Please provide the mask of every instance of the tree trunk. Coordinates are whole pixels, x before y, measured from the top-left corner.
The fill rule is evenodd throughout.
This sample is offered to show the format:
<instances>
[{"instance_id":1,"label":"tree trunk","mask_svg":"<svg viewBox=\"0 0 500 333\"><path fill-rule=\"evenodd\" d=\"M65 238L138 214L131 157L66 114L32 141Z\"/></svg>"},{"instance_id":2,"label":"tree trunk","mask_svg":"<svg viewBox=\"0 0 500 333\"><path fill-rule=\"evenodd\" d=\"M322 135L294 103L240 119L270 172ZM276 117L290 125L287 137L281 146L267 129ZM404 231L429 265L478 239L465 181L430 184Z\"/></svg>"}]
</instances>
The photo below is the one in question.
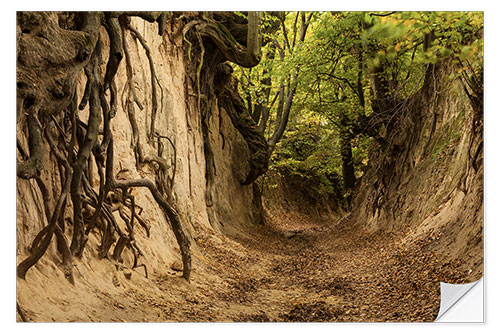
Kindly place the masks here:
<instances>
[{"instance_id":1,"label":"tree trunk","mask_svg":"<svg viewBox=\"0 0 500 333\"><path fill-rule=\"evenodd\" d=\"M356 178L355 178L353 161L351 139L352 141L352 136L349 132L345 133L345 132L341 134L341 152L342 162L343 182L347 200L349 206L350 206L350 202L355 183Z\"/></svg>"}]
</instances>

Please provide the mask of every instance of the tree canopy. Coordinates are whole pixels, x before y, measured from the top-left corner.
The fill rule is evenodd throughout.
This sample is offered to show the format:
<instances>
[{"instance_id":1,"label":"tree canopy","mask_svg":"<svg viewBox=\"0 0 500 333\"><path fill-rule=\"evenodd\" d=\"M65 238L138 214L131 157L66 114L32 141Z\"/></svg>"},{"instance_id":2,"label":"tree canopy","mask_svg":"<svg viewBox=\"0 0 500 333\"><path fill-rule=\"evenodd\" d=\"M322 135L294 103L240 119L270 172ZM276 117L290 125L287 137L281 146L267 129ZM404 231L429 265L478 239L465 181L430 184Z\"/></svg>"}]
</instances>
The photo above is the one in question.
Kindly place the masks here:
<instances>
[{"instance_id":1,"label":"tree canopy","mask_svg":"<svg viewBox=\"0 0 500 333\"><path fill-rule=\"evenodd\" d=\"M272 151L276 145L272 168L301 171L304 177L310 177L317 168L341 175L345 197L349 198L356 180L363 172L372 140L385 147L390 140L391 133L412 100L429 85L437 67L445 65L450 67L447 79L461 81L478 112L482 112L482 83L483 15L479 12L288 12L279 17L267 17L263 22L263 26L280 26L272 33L263 35L264 44L262 61L254 68L236 70L240 83L240 91L247 103L248 109L264 134ZM328 156L330 168L320 167L321 162L310 163L319 156ZM329 189L330 183L324 178L319 183ZM316 144L310 145L312 139Z\"/></svg>"}]
</instances>

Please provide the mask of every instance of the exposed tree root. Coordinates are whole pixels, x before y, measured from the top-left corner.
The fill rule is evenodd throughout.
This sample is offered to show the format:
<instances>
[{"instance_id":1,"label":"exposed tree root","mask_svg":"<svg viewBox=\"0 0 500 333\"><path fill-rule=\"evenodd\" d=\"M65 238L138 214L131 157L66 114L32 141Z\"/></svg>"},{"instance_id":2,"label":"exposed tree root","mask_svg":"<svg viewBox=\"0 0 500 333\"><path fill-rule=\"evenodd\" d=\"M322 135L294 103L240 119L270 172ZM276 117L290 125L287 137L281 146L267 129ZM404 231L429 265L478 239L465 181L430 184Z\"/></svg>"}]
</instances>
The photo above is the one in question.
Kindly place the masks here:
<instances>
[{"instance_id":1,"label":"exposed tree root","mask_svg":"<svg viewBox=\"0 0 500 333\"><path fill-rule=\"evenodd\" d=\"M113 18L109 16L109 13L107 13L104 25L108 34L110 42L110 48L109 59L107 63L106 71L104 79L104 91L111 87L111 82L117 71L120 62L123 57L123 46L121 38L122 38L120 29L120 25L117 18Z\"/></svg>"},{"instance_id":2,"label":"exposed tree root","mask_svg":"<svg viewBox=\"0 0 500 333\"><path fill-rule=\"evenodd\" d=\"M268 169L269 149L262 133L258 131L257 127L239 95L236 85L231 78L232 69L227 65L223 65L224 61L229 60L243 67L254 67L261 59L259 34L260 36L260 12L248 12L247 26L237 23L234 17L216 13L204 15L200 18L187 23L182 31L183 39L188 45L188 59L191 59L191 53L192 43L187 40L187 33L194 28L197 41L200 48L200 57L196 71L196 83L198 106L202 113L202 130L204 135L206 167L207 192L206 197L207 205L211 206L211 194L210 190L215 171L213 160L213 155L208 138L208 122L209 112L200 106L202 97L212 96L214 92L210 90L214 87L219 106L223 107L229 115L233 124L244 137L251 152L249 173L242 182L244 186L252 183ZM203 43L212 43L211 47L215 46L217 51L210 58L205 60L206 48ZM224 25L216 20L224 17Z\"/></svg>"},{"instance_id":3,"label":"exposed tree root","mask_svg":"<svg viewBox=\"0 0 500 333\"><path fill-rule=\"evenodd\" d=\"M37 116L38 110L37 106L30 106L27 113L28 133L30 157L26 161L17 163L17 176L24 179L28 179L38 177L42 170L43 151L42 144L42 129Z\"/></svg>"},{"instance_id":4,"label":"exposed tree root","mask_svg":"<svg viewBox=\"0 0 500 333\"><path fill-rule=\"evenodd\" d=\"M75 163L73 167L73 172L71 184L71 197L73 204L73 217L74 229L73 236L70 248L73 255L78 252L81 253L82 249L84 232L82 210L82 200L80 188L81 181L83 170L93 147L97 141L97 136L100 120L99 105L100 103L98 94L99 94L97 82L96 81L91 89L90 98L90 110L87 133L84 140L84 144L79 148Z\"/></svg>"},{"instance_id":5,"label":"exposed tree root","mask_svg":"<svg viewBox=\"0 0 500 333\"><path fill-rule=\"evenodd\" d=\"M69 247L68 242L63 232L57 224L55 230L56 240L57 238L58 249L62 256L62 264L64 268L63 271L65 276L71 284L75 284L73 273L73 265L71 252Z\"/></svg>"},{"instance_id":6,"label":"exposed tree root","mask_svg":"<svg viewBox=\"0 0 500 333\"><path fill-rule=\"evenodd\" d=\"M169 182L168 186L172 191L173 189L176 172L177 160L177 154L176 147L172 140L167 136L156 133L155 135L158 139L158 156L162 156L163 147L162 149L163 144L160 139L164 138L165 139L169 142L172 147L173 151L172 164L172 175Z\"/></svg>"},{"instance_id":7,"label":"exposed tree root","mask_svg":"<svg viewBox=\"0 0 500 333\"><path fill-rule=\"evenodd\" d=\"M19 278L25 279L26 273L33 265L37 263L39 259L43 256L49 245L53 234L55 230L58 219L64 208L64 203L67 195L70 188L71 182L71 170L66 170L66 182L61 194L57 202L46 232L43 239L40 243L36 248L32 248L33 252L30 256L20 263L17 268L17 274Z\"/></svg>"},{"instance_id":8,"label":"exposed tree root","mask_svg":"<svg viewBox=\"0 0 500 333\"><path fill-rule=\"evenodd\" d=\"M121 18L122 30L122 35L123 47L125 55L126 65L127 70L128 84L125 85L124 90L122 94L122 108L127 111L128 117L131 125L132 131L132 148L133 146L136 162L137 168L143 163L144 157L140 142L139 130L136 119L135 114L135 110L133 102L135 102L142 111L143 107L138 100L135 90L133 82L133 72L132 68L131 59L128 49L128 45L125 34L126 27L129 23L126 18ZM125 104L123 104L123 94L128 86L129 95L126 100Z\"/></svg>"},{"instance_id":9,"label":"exposed tree root","mask_svg":"<svg viewBox=\"0 0 500 333\"><path fill-rule=\"evenodd\" d=\"M17 313L18 313L20 317L23 322L29 322L29 320L26 316L23 310L19 304L20 303L16 302L16 307Z\"/></svg>"},{"instance_id":10,"label":"exposed tree root","mask_svg":"<svg viewBox=\"0 0 500 333\"><path fill-rule=\"evenodd\" d=\"M121 258L121 254L123 250L128 244L130 240L127 236L121 236L115 246L113 254L113 259L119 262L123 262L123 259Z\"/></svg>"},{"instance_id":11,"label":"exposed tree root","mask_svg":"<svg viewBox=\"0 0 500 333\"><path fill-rule=\"evenodd\" d=\"M158 34L163 35L169 14L161 12L81 12L73 15L72 30L59 28L58 13L18 13L18 24L22 29L34 33L18 35L18 101L23 102L18 106L17 115L21 125L25 113L27 122L28 151L17 143L20 159L17 172L19 178L36 180L44 199L44 210L48 223L33 240L30 255L17 266L17 275L24 279L28 270L43 256L55 234L65 276L74 284L72 257L81 257L91 232L97 232L101 237L99 256L107 259L111 250L113 259L120 261L124 250L129 249L134 257L133 268L144 267L146 278L148 274L146 265L138 262L143 254L134 237L134 224L139 223L149 237L151 233L149 225L140 215L141 208L136 206L134 196L128 191L135 187L146 187L163 211L173 231L181 251L184 278L189 281L191 270L190 242L183 230L179 215L175 208L173 189L176 171L177 154L175 144L169 137L157 133L155 122L158 110L158 86L161 91L161 110L163 106L164 91L156 72L150 48L138 30L131 26L129 16L138 16L150 22L158 22ZM213 98L215 93L211 90L217 64L229 59L245 67L255 66L260 61L259 12L249 12L247 22L233 17L229 28L217 21L223 14L211 14L186 24L182 32L184 41L189 45L188 56L192 45L185 36L191 28L195 27L198 44L201 51L199 62L195 70L199 110L204 99L207 106L203 114L205 146L207 161L207 179L216 172L208 138L208 97ZM126 62L127 82L122 93L121 106L127 113L132 129L132 145L139 169L146 162L158 170L155 182L147 179L129 180L115 180L113 172L113 143L111 123L118 109L118 93L114 79L123 56ZM152 91L151 102L152 110L148 141L152 145L157 144L157 154L147 153L142 149L134 105L143 110L134 88L133 68L125 33L128 29L143 47L149 62ZM251 171L242 184L250 184L267 169L268 152L266 143L245 111L234 86L224 88L218 92L219 104L226 109L233 123L246 139L252 154L250 162ZM56 164L61 184L59 193L49 194L40 176L44 171L45 159ZM109 36L109 55L105 72L101 75L102 52L101 25ZM76 90L78 76L83 69L86 77L85 89L79 101ZM165 147L162 139L168 140L173 150L172 160L163 156ZM121 230L113 214L116 209L126 224L125 230ZM66 224L72 228L72 239L69 245L65 235ZM89 114L87 121L79 119L78 112L88 108ZM73 213L71 218L63 213L69 203L70 196ZM50 154L43 156L44 144L49 146ZM98 181L99 191L94 190L94 181ZM128 88L125 104L122 98ZM212 43L209 48L204 47L206 42ZM110 90L109 102L105 93ZM52 197L57 197L54 207ZM93 178L96 171L99 180Z\"/></svg>"},{"instance_id":12,"label":"exposed tree root","mask_svg":"<svg viewBox=\"0 0 500 333\"><path fill-rule=\"evenodd\" d=\"M241 45L224 25L214 20L210 20L207 22L200 22L197 29L200 33L202 37L210 38L227 60L238 64L244 67L252 67L257 65L261 61L260 46L258 40L259 32L260 34L259 25L260 15L256 12L249 12L248 36L247 45L248 47Z\"/></svg>"},{"instance_id":13,"label":"exposed tree root","mask_svg":"<svg viewBox=\"0 0 500 333\"><path fill-rule=\"evenodd\" d=\"M156 201L165 213L169 221L180 248L183 261L183 277L189 281L191 269L191 259L189 239L185 235L180 222L180 218L177 212L174 208L160 193L155 185L149 179L129 180L115 180L113 174L113 142L111 141L108 150L106 173L107 184L108 182L111 188L119 188L125 191L133 187L147 187L150 191Z\"/></svg>"},{"instance_id":14,"label":"exposed tree root","mask_svg":"<svg viewBox=\"0 0 500 333\"><path fill-rule=\"evenodd\" d=\"M159 81L157 78L153 60L151 55L151 51L147 43L139 32L132 26L131 26L129 21L125 20L125 25L133 34L139 41L145 50L149 63L150 67L151 85L152 91L152 95L151 99L152 103L152 112L151 117L150 132L148 137L148 141L151 141L155 132L155 124L156 116L158 108L158 101L156 83L157 81L159 85Z\"/></svg>"},{"instance_id":15,"label":"exposed tree root","mask_svg":"<svg viewBox=\"0 0 500 333\"><path fill-rule=\"evenodd\" d=\"M232 68L226 64L222 64L218 66L215 81L218 88L216 92L218 97L219 107L224 108L231 120L233 125L243 136L248 145L251 154L249 162L250 164L250 170L246 178L242 182L243 185L248 185L252 183L261 175L267 171L269 160L269 149L266 141L262 133L258 129L257 125L251 116L248 112L244 102L237 92L236 83L231 79Z\"/></svg>"},{"instance_id":16,"label":"exposed tree root","mask_svg":"<svg viewBox=\"0 0 500 333\"><path fill-rule=\"evenodd\" d=\"M72 270L73 268L72 257L69 248L67 240L59 225L56 224L54 231L56 236L57 244L57 248L59 252L62 256L62 264L64 268L63 271L65 276L71 284L74 284L74 279ZM36 180L41 193L43 198L44 208L47 220L47 221L51 221L50 212L52 211L50 206L51 198L49 198L49 195L45 185L41 179L42 178L37 177ZM39 246L40 242L44 236L48 233L49 229L49 225L45 226L36 237L33 242L31 249L32 255ZM67 205L63 201L63 206ZM63 215L62 213L60 217Z\"/></svg>"}]
</instances>

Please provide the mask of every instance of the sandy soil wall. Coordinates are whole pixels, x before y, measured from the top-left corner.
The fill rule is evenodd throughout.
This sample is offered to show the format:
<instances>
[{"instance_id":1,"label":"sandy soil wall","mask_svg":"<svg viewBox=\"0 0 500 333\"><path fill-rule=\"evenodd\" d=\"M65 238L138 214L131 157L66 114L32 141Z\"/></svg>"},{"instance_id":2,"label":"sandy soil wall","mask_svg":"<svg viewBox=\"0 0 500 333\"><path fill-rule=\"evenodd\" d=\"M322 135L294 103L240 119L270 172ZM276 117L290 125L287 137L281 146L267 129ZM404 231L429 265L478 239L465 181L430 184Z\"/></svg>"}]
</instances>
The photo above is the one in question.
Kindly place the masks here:
<instances>
[{"instance_id":1,"label":"sandy soil wall","mask_svg":"<svg viewBox=\"0 0 500 333\"><path fill-rule=\"evenodd\" d=\"M468 263L462 268L470 272L472 281L482 276L483 248L483 177L482 124L475 136L472 131L473 111L458 81L451 84L443 81L437 92L416 109L417 118L411 115L398 124L401 130L396 136L389 150L371 154L371 167L358 185L352 216L352 220L365 226L372 231L387 231L407 229L409 241L425 237L429 238L429 246L449 261L464 259ZM473 161L477 151L478 155L473 166Z\"/></svg>"},{"instance_id":2,"label":"sandy soil wall","mask_svg":"<svg viewBox=\"0 0 500 333\"><path fill-rule=\"evenodd\" d=\"M252 188L239 184L250 168L247 164L248 148L224 111L219 111L216 100L210 100L209 137L214 153L216 171L214 184L211 189L212 203L207 202L207 184L205 176L205 157L200 115L197 106L196 88L187 71L189 67L182 40L182 27L175 22L167 27L167 33L162 37L157 34L157 26L140 19L133 19L132 23L146 40L151 51L160 85L159 94L160 107L156 119L156 127L159 133L170 138L176 147L174 194L176 207L181 217L181 224L190 239L210 230L222 230L227 233L237 232L241 226L253 224L254 216L249 206L253 198ZM128 279L121 271L130 274L133 258L126 248L123 254L123 265L97 258L97 248L100 242L99 234L91 233L82 260L74 259L76 287L71 286L59 268L61 260L53 243L48 252L28 273L25 280L17 279L18 300L34 313L37 307L53 306L54 320L61 317L69 293L92 297L95 290L104 290L111 295L124 283L141 284L144 274L141 268L134 269L132 280ZM179 265L180 257L179 249L173 233L163 213L147 189L133 189L137 205L142 208L141 216L150 227L151 235L147 237L145 230L137 227L136 240L144 255L142 259L148 268L150 275L160 276L175 273L174 268ZM17 257L18 263L28 256L31 243L40 230L47 224L44 212L42 196L34 180L17 179ZM157 147L147 142L147 137L152 107L151 96L152 92L150 67L145 51L138 41L128 34L127 38L132 59L135 89L144 110L135 109L140 132L140 139L145 152L156 151ZM128 116L119 102L117 113L111 124L114 135L116 179L148 178L154 181L155 172L149 165L137 170L133 151L131 147L132 131ZM50 191L60 185L56 163L48 157L49 146L45 144L44 169L41 176ZM124 100L122 92L127 82L125 63L123 58L115 78L119 95ZM170 166L169 175L173 173L174 153L172 146L165 142L165 156ZM76 296L75 304L66 311L75 311L74 315L82 320L89 320L89 314L78 316L79 302ZM106 32L102 27L103 55L106 59L108 51ZM82 71L79 81L79 97L83 94L85 79ZM88 107L80 113L80 119L87 119ZM191 242L195 258L198 251L195 242ZM67 227L65 236L71 240L71 228ZM72 211L70 203L65 216L72 217ZM96 173L93 185L98 190L98 177ZM193 264L192 278L196 278L197 268ZM27 141L22 134L20 143L27 146ZM91 300L82 300L80 304L88 304ZM116 212L116 221L123 223Z\"/></svg>"}]
</instances>

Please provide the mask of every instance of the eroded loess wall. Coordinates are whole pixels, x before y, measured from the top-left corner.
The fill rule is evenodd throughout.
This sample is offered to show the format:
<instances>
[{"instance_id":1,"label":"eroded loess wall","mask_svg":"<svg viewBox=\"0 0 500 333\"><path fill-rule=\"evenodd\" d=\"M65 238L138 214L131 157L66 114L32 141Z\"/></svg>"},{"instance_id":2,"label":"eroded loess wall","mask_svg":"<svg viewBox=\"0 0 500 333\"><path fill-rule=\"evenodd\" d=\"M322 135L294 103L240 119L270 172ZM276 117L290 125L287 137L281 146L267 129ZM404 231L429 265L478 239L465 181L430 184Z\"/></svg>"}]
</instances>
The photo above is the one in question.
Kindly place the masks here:
<instances>
[{"instance_id":1,"label":"eroded loess wall","mask_svg":"<svg viewBox=\"0 0 500 333\"><path fill-rule=\"evenodd\" d=\"M175 177L173 191L175 205L180 215L182 226L190 239L194 256L192 279L196 279L199 267L195 237L215 231L233 233L243 226L252 224L256 218L252 209L253 194L252 186L240 185L248 171L248 147L223 110L219 110L215 98L209 100L209 138L214 156L215 166L214 181L211 187L207 189L204 143L201 125L202 120L197 106L198 96L191 64L186 55L186 46L182 38L182 22L173 21L167 24L167 31L162 37L158 35L157 25L138 18L132 18L132 25L142 34L151 50L159 84L158 91L159 108L156 118L156 129L161 135L168 136L175 146L175 160L173 146L164 140L164 156L170 167L168 174L172 177L175 163ZM83 307L96 302L95 293L100 290L111 297L119 293L124 285L146 288L151 285L145 278L141 267L131 271L133 257L126 248L123 254L123 263L119 265L109 260L98 258L98 247L101 236L97 233L91 233L82 259L74 259L75 286L70 285L60 268L61 260L53 240L46 255L27 273L26 280L18 279L17 288L19 301L28 313L36 317L40 310L54 317L43 317L43 320L63 320L68 317L77 320L92 320L92 314ZM135 188L132 192L136 199L136 205L142 209L140 215L150 228L149 238L145 229L137 225L135 237L138 245L144 254L141 259L148 269L149 276L164 276L176 273L171 269L181 263L178 245L164 214L147 189ZM132 144L132 130L127 113L122 109L125 98L123 91L127 81L124 58L120 64L115 80L121 100L116 114L111 123L114 141L114 160L116 179L129 179L148 178L154 182L155 170L149 164L137 169ZM34 180L17 179L17 263L28 257L30 244L38 233L47 223L44 213L43 198ZM127 32L127 38L133 67L134 83L138 98L145 110L135 108L141 143L146 153L157 150L157 145L149 142L147 136L150 125L152 105L152 88L150 67L144 48ZM59 171L54 160L49 157L49 146L44 142L44 166L41 176L50 191L60 188ZM101 37L103 42L103 65L109 52L106 31L101 27ZM21 119L18 129L18 136L21 146L28 146ZM78 88L81 99L85 84L83 69L79 76ZM93 186L97 192L99 178L94 168ZM86 120L88 116L88 107L80 113L80 119ZM73 216L70 202L65 213L66 218ZM71 227L66 227L66 238L71 239ZM132 279L124 275L120 270L134 275ZM116 211L116 222L123 223ZM68 299L72 299L72 305L68 306Z\"/></svg>"},{"instance_id":2,"label":"eroded loess wall","mask_svg":"<svg viewBox=\"0 0 500 333\"><path fill-rule=\"evenodd\" d=\"M463 260L462 269L469 274L469 280L474 281L483 275L483 182L482 119L474 121L474 112L460 82L441 79L430 95L424 96L409 107L410 113L399 122L390 147L385 150L380 148L372 154L369 168L366 175L357 186L353 212L351 217L354 222L362 224L372 231L405 231L407 236L401 242L407 244L424 238L429 249L434 251L442 258L443 263ZM439 75L445 76L441 71Z\"/></svg>"}]
</instances>

